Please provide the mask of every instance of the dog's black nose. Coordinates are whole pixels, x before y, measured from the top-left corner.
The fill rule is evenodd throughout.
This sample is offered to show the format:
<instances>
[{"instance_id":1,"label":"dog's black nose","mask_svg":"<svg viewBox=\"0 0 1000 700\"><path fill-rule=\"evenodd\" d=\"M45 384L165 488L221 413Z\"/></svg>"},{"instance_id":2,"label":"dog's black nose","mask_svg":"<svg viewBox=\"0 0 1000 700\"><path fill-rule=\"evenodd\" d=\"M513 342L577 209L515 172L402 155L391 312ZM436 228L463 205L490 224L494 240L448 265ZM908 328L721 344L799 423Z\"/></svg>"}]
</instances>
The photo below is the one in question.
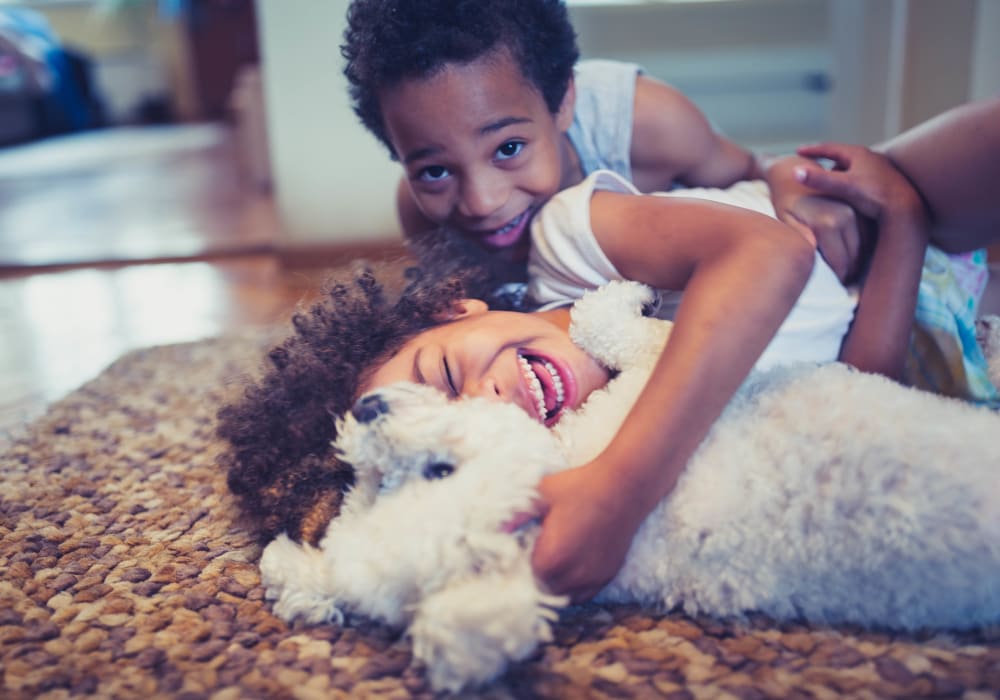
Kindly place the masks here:
<instances>
[{"instance_id":1,"label":"dog's black nose","mask_svg":"<svg viewBox=\"0 0 1000 700\"><path fill-rule=\"evenodd\" d=\"M388 412L389 408L379 394L370 394L360 398L354 405L352 409L352 414L357 421L363 424L369 423L384 414Z\"/></svg>"}]
</instances>

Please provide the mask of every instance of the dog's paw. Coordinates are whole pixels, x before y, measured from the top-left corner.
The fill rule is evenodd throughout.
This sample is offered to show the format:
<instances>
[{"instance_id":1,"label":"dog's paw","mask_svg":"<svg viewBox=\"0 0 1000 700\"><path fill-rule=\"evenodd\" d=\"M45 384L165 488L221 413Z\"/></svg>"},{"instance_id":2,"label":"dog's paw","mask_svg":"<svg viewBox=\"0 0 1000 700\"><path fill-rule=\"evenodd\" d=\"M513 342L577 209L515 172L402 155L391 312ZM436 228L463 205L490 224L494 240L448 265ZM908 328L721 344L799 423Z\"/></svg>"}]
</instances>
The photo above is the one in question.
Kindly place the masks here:
<instances>
[{"instance_id":1,"label":"dog's paw","mask_svg":"<svg viewBox=\"0 0 1000 700\"><path fill-rule=\"evenodd\" d=\"M488 683L503 673L509 664L527 658L543 643L551 640L551 623L558 615L554 608L564 606L568 600L542 593L535 585L529 569L525 568L523 573L514 575L501 573L468 579L427 597L421 604L409 629L413 644L413 656L425 665L433 689L455 692L467 687Z\"/></svg>"},{"instance_id":2,"label":"dog's paw","mask_svg":"<svg viewBox=\"0 0 1000 700\"><path fill-rule=\"evenodd\" d=\"M286 621L301 619L310 624L316 624L330 622L340 625L344 625L344 615L331 598L313 593L285 588L277 597L274 607L274 613Z\"/></svg>"},{"instance_id":3,"label":"dog's paw","mask_svg":"<svg viewBox=\"0 0 1000 700\"><path fill-rule=\"evenodd\" d=\"M321 551L308 545L298 544L282 533L266 546L260 560L261 581L265 589L265 598L274 601L274 613L288 622L299 617L311 623L331 621L343 623L343 616L332 598L325 593L321 585L324 563Z\"/></svg>"}]
</instances>

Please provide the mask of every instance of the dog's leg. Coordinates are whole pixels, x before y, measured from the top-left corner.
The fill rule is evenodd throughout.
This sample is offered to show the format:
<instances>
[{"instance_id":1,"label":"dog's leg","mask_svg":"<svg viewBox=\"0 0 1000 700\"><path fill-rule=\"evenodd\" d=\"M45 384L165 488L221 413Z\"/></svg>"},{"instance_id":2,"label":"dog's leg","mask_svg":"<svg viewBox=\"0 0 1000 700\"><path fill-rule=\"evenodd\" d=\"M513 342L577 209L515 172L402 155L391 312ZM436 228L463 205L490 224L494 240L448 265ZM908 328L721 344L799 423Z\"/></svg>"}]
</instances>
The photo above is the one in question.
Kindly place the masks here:
<instances>
[{"instance_id":1,"label":"dog's leg","mask_svg":"<svg viewBox=\"0 0 1000 700\"><path fill-rule=\"evenodd\" d=\"M436 690L458 691L464 687L489 682L502 673L508 664L528 657L540 644L551 640L550 624L558 615L555 609L568 603L565 598L545 594L536 586L526 557L511 570L465 579L429 596L420 605L408 632L413 640L414 656L426 666L431 685Z\"/></svg>"},{"instance_id":2,"label":"dog's leg","mask_svg":"<svg viewBox=\"0 0 1000 700\"><path fill-rule=\"evenodd\" d=\"M344 617L327 591L324 580L326 564L323 552L307 544L297 544L282 533L265 547L260 562L261 579L267 599L275 600L274 611L280 617L288 621L300 617L311 623L330 621L342 623Z\"/></svg>"}]
</instances>

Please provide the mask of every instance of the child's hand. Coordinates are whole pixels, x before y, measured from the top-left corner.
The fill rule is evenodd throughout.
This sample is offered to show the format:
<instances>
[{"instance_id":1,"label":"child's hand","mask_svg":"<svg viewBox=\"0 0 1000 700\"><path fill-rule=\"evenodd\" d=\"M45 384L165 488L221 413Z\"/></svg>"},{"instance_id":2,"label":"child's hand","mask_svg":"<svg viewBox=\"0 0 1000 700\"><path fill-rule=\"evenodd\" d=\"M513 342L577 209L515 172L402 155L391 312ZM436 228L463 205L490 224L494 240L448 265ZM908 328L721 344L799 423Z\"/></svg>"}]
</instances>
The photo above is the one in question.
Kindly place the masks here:
<instances>
[{"instance_id":1,"label":"child's hand","mask_svg":"<svg viewBox=\"0 0 1000 700\"><path fill-rule=\"evenodd\" d=\"M817 248L841 282L849 282L859 267L860 253L865 242L855 212L848 203L827 196L805 186L797 179L796 174L801 164L812 165L804 158L786 157L775 161L768 167L768 181L777 218L794 229Z\"/></svg>"},{"instance_id":2,"label":"child's hand","mask_svg":"<svg viewBox=\"0 0 1000 700\"><path fill-rule=\"evenodd\" d=\"M532 556L532 566L537 577L555 594L569 595L574 602L583 602L593 597L615 576L622 565L643 515L628 503L627 497L623 497L621 486L604 478L597 462L548 476L540 483L542 528Z\"/></svg>"},{"instance_id":3,"label":"child's hand","mask_svg":"<svg viewBox=\"0 0 1000 700\"><path fill-rule=\"evenodd\" d=\"M776 211L779 219L797 229L804 229L815 238L815 245L841 282L850 283L858 270L864 241L862 231L854 211L849 204L821 195L807 193L784 198L785 205Z\"/></svg>"},{"instance_id":4,"label":"child's hand","mask_svg":"<svg viewBox=\"0 0 1000 700\"><path fill-rule=\"evenodd\" d=\"M841 199L851 206L861 215L879 222L883 217L904 213L908 214L922 207L919 197L911 185L886 157L863 146L837 143L823 143L800 147L797 152L802 156L813 159L824 158L834 162L833 170L827 170L817 165L800 165L795 170L796 180L825 195Z\"/></svg>"}]
</instances>

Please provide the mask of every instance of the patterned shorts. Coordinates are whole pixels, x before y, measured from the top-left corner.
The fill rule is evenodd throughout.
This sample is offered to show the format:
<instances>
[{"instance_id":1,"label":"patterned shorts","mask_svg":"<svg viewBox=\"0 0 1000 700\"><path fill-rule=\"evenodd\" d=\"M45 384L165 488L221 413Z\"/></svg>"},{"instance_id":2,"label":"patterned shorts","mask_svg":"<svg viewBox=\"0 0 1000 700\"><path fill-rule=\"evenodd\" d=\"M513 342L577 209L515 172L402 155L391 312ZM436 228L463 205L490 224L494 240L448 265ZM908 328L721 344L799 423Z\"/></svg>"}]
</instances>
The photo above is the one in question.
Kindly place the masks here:
<instances>
[{"instance_id":1,"label":"patterned shorts","mask_svg":"<svg viewBox=\"0 0 1000 700\"><path fill-rule=\"evenodd\" d=\"M914 326L906 367L906 379L911 385L937 393L1000 407L1000 393L990 380L987 363L976 338L975 324L979 304L988 280L988 268L984 249L953 257L930 245L926 254L918 295Z\"/></svg>"}]
</instances>

